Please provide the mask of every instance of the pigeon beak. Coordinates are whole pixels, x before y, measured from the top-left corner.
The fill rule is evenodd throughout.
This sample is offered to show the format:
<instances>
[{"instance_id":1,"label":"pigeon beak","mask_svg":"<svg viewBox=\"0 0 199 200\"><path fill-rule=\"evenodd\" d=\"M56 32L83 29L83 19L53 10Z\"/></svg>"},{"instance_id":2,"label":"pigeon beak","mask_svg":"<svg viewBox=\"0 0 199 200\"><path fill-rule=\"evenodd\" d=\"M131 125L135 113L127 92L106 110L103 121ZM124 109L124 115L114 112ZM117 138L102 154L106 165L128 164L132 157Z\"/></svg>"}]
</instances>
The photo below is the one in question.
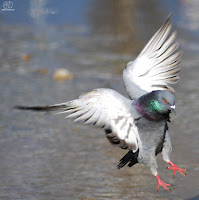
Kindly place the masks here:
<instances>
[{"instance_id":1,"label":"pigeon beak","mask_svg":"<svg viewBox=\"0 0 199 200\"><path fill-rule=\"evenodd\" d=\"M173 111L176 115L176 110L175 105L171 105L173 106L170 106L172 112Z\"/></svg>"}]
</instances>

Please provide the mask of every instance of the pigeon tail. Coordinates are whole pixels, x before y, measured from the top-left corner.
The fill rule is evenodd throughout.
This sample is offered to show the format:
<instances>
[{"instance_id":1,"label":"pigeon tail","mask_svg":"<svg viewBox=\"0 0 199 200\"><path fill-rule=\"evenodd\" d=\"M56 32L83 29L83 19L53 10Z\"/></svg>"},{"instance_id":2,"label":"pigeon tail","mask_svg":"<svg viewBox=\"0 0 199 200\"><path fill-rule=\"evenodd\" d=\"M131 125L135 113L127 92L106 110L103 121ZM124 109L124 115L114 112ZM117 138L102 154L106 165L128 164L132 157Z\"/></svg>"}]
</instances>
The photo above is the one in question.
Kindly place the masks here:
<instances>
[{"instance_id":1,"label":"pigeon tail","mask_svg":"<svg viewBox=\"0 0 199 200\"><path fill-rule=\"evenodd\" d=\"M50 111L54 111L64 109L68 106L64 103L61 104L57 104L48 106L26 106L16 105L13 107L14 109L23 110L27 110L40 111L42 112L47 111L45 112Z\"/></svg>"},{"instance_id":2,"label":"pigeon tail","mask_svg":"<svg viewBox=\"0 0 199 200\"><path fill-rule=\"evenodd\" d=\"M134 153L131 149L124 157L120 159L120 162L117 167L118 167L118 169L122 168L123 167L129 162L128 166L131 167L135 164L138 163L137 157L138 157L139 150Z\"/></svg>"}]
</instances>

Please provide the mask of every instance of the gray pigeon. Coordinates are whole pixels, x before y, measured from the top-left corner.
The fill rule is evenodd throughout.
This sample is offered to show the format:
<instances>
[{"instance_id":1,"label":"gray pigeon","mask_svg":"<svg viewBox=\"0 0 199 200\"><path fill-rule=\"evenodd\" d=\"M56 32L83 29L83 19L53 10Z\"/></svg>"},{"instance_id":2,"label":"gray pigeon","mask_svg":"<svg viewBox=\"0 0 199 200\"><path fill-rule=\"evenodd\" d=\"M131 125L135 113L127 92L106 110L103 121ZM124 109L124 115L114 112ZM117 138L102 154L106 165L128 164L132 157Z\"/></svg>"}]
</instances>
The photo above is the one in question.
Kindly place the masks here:
<instances>
[{"instance_id":1,"label":"gray pigeon","mask_svg":"<svg viewBox=\"0 0 199 200\"><path fill-rule=\"evenodd\" d=\"M161 28L157 31L134 61L129 62L123 72L123 79L125 88L130 98L130 100L117 92L111 89L100 88L83 94L77 99L65 103L48 106L15 106L15 108L20 109L42 111L60 111L59 113L67 114L67 118L73 118L75 122L81 122L98 127L103 128L108 141L113 145L129 151L120 161L118 165L118 169L127 164L131 168L134 164L139 163L149 167L152 174L156 177L159 191L160 186L169 191L170 184L165 183L158 177L156 155L162 151L163 159L170 165L169 169L173 170L173 176L177 171L184 175L186 170L178 167L170 161L170 155L172 148L168 128L169 115L171 111L175 111L175 90L168 84L175 84L179 79L181 52L176 52L178 44L174 42L176 36L176 32L171 32L171 22L169 17Z\"/></svg>"}]
</instances>

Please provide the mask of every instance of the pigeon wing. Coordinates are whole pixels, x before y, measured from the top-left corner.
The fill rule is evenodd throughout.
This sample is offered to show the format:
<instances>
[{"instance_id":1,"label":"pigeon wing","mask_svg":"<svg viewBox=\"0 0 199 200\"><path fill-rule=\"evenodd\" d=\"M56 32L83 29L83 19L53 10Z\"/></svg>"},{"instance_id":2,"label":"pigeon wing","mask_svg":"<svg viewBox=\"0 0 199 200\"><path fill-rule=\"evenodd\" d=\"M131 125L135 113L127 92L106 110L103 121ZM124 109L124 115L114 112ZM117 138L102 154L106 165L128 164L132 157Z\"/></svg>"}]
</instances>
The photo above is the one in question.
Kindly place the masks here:
<instances>
[{"instance_id":1,"label":"pigeon wing","mask_svg":"<svg viewBox=\"0 0 199 200\"><path fill-rule=\"evenodd\" d=\"M164 24L154 35L146 45L137 58L133 61L129 62L123 72L123 79L125 88L127 92L131 99L135 99L138 98L144 94L150 92L154 90L167 90L173 93L176 91L168 84L175 84L179 79L178 75L180 71L179 65L182 52L175 52L178 48L178 44L174 42L176 36L176 32L171 32L171 22L169 16Z\"/></svg>"},{"instance_id":2,"label":"pigeon wing","mask_svg":"<svg viewBox=\"0 0 199 200\"><path fill-rule=\"evenodd\" d=\"M73 118L75 122L81 122L85 124L96 126L104 129L106 134L107 139L115 146L118 146L124 149L132 150L136 152L138 148L138 137L139 139L137 128L134 123L131 109L132 107L131 105L132 101L126 98L117 92L113 90L109 89L104 89L100 88L83 94L79 98L65 103L52 105L53 106L36 106L32 107L20 106L15 106L15 108L20 109L43 111L61 111L57 113L60 114L62 113L67 114L66 118Z\"/></svg>"}]
</instances>

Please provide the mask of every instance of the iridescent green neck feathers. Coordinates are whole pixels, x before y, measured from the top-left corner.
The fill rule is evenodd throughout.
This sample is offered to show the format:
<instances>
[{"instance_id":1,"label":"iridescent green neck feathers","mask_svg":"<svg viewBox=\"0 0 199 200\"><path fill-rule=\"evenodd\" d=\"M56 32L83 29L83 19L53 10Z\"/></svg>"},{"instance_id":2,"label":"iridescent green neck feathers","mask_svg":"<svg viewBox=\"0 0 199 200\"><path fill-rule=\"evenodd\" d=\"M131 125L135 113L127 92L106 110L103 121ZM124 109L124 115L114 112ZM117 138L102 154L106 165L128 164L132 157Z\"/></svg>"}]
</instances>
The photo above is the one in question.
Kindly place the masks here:
<instances>
[{"instance_id":1,"label":"iridescent green neck feathers","mask_svg":"<svg viewBox=\"0 0 199 200\"><path fill-rule=\"evenodd\" d=\"M142 115L143 116L149 120L155 121L159 121L165 119L169 120L169 114L172 109L172 105L173 107L175 104L175 98L173 94L167 91L153 91L142 96L135 101L136 108Z\"/></svg>"}]
</instances>

